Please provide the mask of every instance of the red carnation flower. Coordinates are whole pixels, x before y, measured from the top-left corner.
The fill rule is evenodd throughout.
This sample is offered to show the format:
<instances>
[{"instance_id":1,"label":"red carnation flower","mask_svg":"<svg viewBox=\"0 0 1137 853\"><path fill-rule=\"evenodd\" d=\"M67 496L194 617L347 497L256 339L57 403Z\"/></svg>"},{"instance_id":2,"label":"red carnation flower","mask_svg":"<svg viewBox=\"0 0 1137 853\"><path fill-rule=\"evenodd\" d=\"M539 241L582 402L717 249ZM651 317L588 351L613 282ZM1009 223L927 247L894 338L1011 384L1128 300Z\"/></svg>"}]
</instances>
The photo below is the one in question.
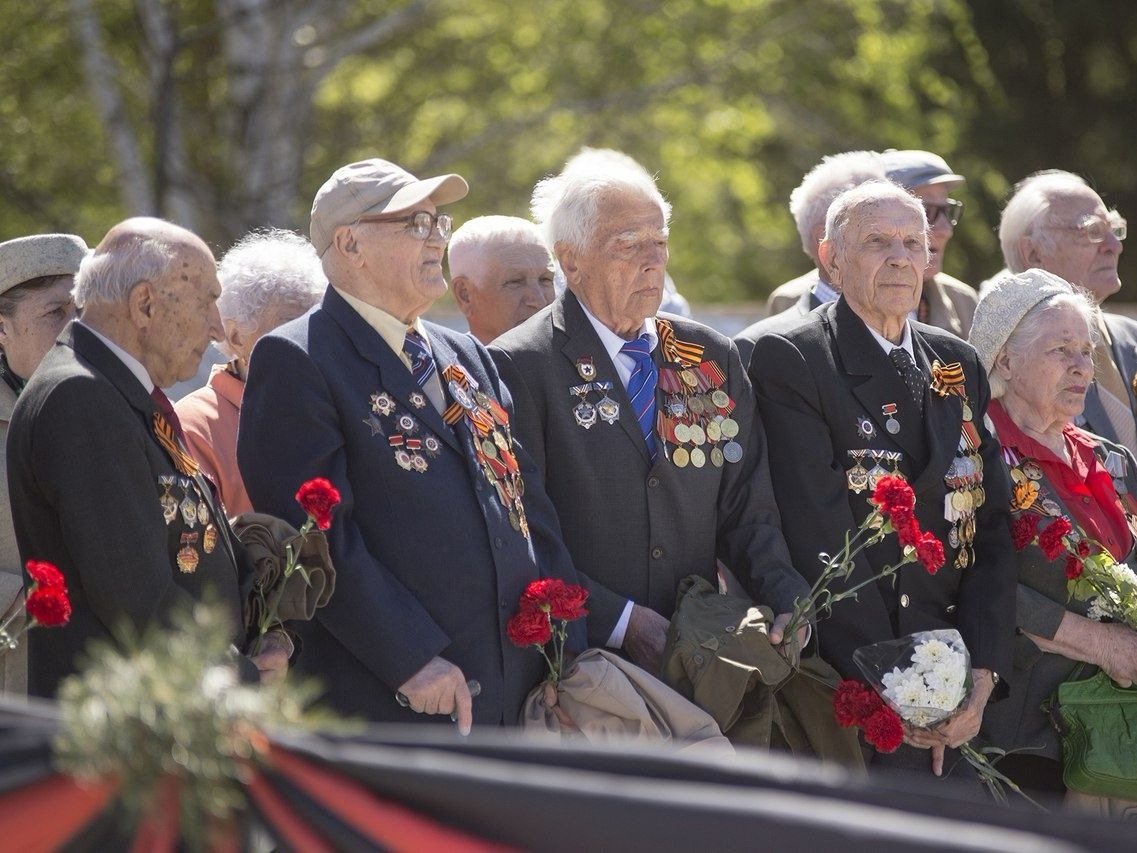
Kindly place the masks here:
<instances>
[{"instance_id":1,"label":"red carnation flower","mask_svg":"<svg viewBox=\"0 0 1137 853\"><path fill-rule=\"evenodd\" d=\"M882 705L864 721L862 727L864 734L865 740L879 752L888 753L895 751L903 741L903 726L897 713L886 705Z\"/></svg>"},{"instance_id":2,"label":"red carnation flower","mask_svg":"<svg viewBox=\"0 0 1137 853\"><path fill-rule=\"evenodd\" d=\"M923 532L915 545L917 557L929 574L935 574L942 566L945 559L943 545L931 532Z\"/></svg>"},{"instance_id":3,"label":"red carnation flower","mask_svg":"<svg viewBox=\"0 0 1137 853\"><path fill-rule=\"evenodd\" d=\"M28 615L37 624L48 627L65 625L69 621L71 614L71 605L65 590L59 587L37 586L27 593L25 607Z\"/></svg>"},{"instance_id":4,"label":"red carnation flower","mask_svg":"<svg viewBox=\"0 0 1137 853\"><path fill-rule=\"evenodd\" d=\"M525 588L519 600L519 606L523 609L530 607L540 607L550 605L554 589L559 585L564 585L563 581L558 578L539 578L529 582Z\"/></svg>"},{"instance_id":5,"label":"red carnation flower","mask_svg":"<svg viewBox=\"0 0 1137 853\"><path fill-rule=\"evenodd\" d=\"M26 565L26 571L30 578L40 587L58 588L62 590L66 589L64 578L58 568L52 563L45 561L27 560Z\"/></svg>"},{"instance_id":6,"label":"red carnation flower","mask_svg":"<svg viewBox=\"0 0 1137 853\"><path fill-rule=\"evenodd\" d=\"M917 544L921 535L918 523L911 509L900 507L895 510L891 517L891 522L896 534L901 548Z\"/></svg>"},{"instance_id":7,"label":"red carnation flower","mask_svg":"<svg viewBox=\"0 0 1137 853\"><path fill-rule=\"evenodd\" d=\"M847 727L860 724L865 715L866 703L866 694L873 693L859 682L852 679L844 679L838 684L833 699L835 719L840 726Z\"/></svg>"},{"instance_id":8,"label":"red carnation flower","mask_svg":"<svg viewBox=\"0 0 1137 853\"><path fill-rule=\"evenodd\" d=\"M523 607L508 620L506 631L508 638L517 646L522 647L532 644L542 646L552 638L552 631L549 616L545 610L535 607Z\"/></svg>"},{"instance_id":9,"label":"red carnation flower","mask_svg":"<svg viewBox=\"0 0 1137 853\"><path fill-rule=\"evenodd\" d=\"M294 497L305 512L314 519L318 529L327 530L331 523L331 510L340 503L341 495L327 478L318 477L310 479L302 484Z\"/></svg>"},{"instance_id":10,"label":"red carnation flower","mask_svg":"<svg viewBox=\"0 0 1137 853\"><path fill-rule=\"evenodd\" d=\"M885 475L878 480L873 492L872 502L878 506L882 512L890 517L898 510L906 510L911 511L915 502L914 494L908 483L900 475Z\"/></svg>"},{"instance_id":11,"label":"red carnation flower","mask_svg":"<svg viewBox=\"0 0 1137 853\"><path fill-rule=\"evenodd\" d=\"M1078 557L1084 558L1090 556L1093 550L1093 549L1089 542L1085 539L1081 539L1077 544L1076 549Z\"/></svg>"},{"instance_id":12,"label":"red carnation flower","mask_svg":"<svg viewBox=\"0 0 1137 853\"><path fill-rule=\"evenodd\" d=\"M585 588L579 585L562 583L550 598L550 613L552 617L557 619L572 620L585 616L588 612L584 606L589 594Z\"/></svg>"},{"instance_id":13,"label":"red carnation flower","mask_svg":"<svg viewBox=\"0 0 1137 853\"><path fill-rule=\"evenodd\" d=\"M1011 524L1011 531L1013 543L1016 550L1021 551L1034 540L1040 518L1037 514L1025 512L1015 517Z\"/></svg>"},{"instance_id":14,"label":"red carnation flower","mask_svg":"<svg viewBox=\"0 0 1137 853\"><path fill-rule=\"evenodd\" d=\"M1055 560L1064 548L1062 537L1069 533L1072 529L1070 522L1064 517L1056 517L1048 524L1038 536L1038 545L1048 560Z\"/></svg>"},{"instance_id":15,"label":"red carnation flower","mask_svg":"<svg viewBox=\"0 0 1137 853\"><path fill-rule=\"evenodd\" d=\"M1065 576L1069 579L1074 579L1080 576L1083 570L1082 561L1073 555L1067 555L1065 565Z\"/></svg>"}]
</instances>

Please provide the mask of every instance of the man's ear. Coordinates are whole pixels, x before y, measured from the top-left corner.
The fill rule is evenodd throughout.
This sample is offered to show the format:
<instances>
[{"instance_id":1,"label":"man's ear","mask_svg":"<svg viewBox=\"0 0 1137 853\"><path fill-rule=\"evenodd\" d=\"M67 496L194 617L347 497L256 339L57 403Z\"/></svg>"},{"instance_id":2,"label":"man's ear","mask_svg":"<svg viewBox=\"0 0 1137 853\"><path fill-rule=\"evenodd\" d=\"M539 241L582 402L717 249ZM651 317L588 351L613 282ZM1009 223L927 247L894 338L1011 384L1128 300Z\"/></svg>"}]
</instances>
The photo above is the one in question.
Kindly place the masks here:
<instances>
[{"instance_id":1,"label":"man's ear","mask_svg":"<svg viewBox=\"0 0 1137 853\"><path fill-rule=\"evenodd\" d=\"M350 265L358 267L362 265L362 257L358 243L350 226L344 225L337 227L333 233L332 248L340 254Z\"/></svg>"},{"instance_id":2,"label":"man's ear","mask_svg":"<svg viewBox=\"0 0 1137 853\"><path fill-rule=\"evenodd\" d=\"M473 286L468 277L462 275L452 278L451 285L458 307L467 318L470 316L473 307L472 302L472 290Z\"/></svg>"},{"instance_id":3,"label":"man's ear","mask_svg":"<svg viewBox=\"0 0 1137 853\"><path fill-rule=\"evenodd\" d=\"M554 253L567 282L572 284L579 272L579 267L577 259L577 253L575 247L563 241L557 241L554 247Z\"/></svg>"},{"instance_id":4,"label":"man's ear","mask_svg":"<svg viewBox=\"0 0 1137 853\"><path fill-rule=\"evenodd\" d=\"M835 286L840 286L840 273L837 261L837 254L836 249L832 241L828 239L822 239L818 246L818 257L822 266L822 270L825 274L828 281Z\"/></svg>"},{"instance_id":5,"label":"man's ear","mask_svg":"<svg viewBox=\"0 0 1137 853\"><path fill-rule=\"evenodd\" d=\"M135 284L128 295L128 304L131 320L139 328L144 328L152 322L157 304L157 293L154 286L151 282L144 280Z\"/></svg>"},{"instance_id":6,"label":"man's ear","mask_svg":"<svg viewBox=\"0 0 1137 853\"><path fill-rule=\"evenodd\" d=\"M1017 248L1027 268L1040 268L1042 264L1042 257L1039 245L1035 239L1028 236L1024 236L1019 239Z\"/></svg>"}]
</instances>

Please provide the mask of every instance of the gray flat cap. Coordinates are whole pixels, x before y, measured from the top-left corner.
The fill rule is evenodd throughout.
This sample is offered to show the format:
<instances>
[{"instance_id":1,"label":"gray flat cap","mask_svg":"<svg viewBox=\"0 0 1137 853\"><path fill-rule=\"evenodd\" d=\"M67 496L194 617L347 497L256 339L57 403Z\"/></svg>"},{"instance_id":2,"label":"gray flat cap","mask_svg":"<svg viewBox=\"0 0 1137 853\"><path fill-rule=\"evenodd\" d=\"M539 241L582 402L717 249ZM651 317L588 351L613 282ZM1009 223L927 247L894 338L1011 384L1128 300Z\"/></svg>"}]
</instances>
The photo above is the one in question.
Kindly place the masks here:
<instances>
[{"instance_id":1,"label":"gray flat cap","mask_svg":"<svg viewBox=\"0 0 1137 853\"><path fill-rule=\"evenodd\" d=\"M30 280L44 276L73 275L77 273L81 262L88 252L88 247L80 237L67 234L47 234L22 237L0 243L0 295L16 286Z\"/></svg>"},{"instance_id":2,"label":"gray flat cap","mask_svg":"<svg viewBox=\"0 0 1137 853\"><path fill-rule=\"evenodd\" d=\"M966 180L964 176L954 173L943 158L931 152L920 150L897 150L891 149L882 153L883 163L888 178L909 190L921 186L946 183L961 183Z\"/></svg>"}]
</instances>

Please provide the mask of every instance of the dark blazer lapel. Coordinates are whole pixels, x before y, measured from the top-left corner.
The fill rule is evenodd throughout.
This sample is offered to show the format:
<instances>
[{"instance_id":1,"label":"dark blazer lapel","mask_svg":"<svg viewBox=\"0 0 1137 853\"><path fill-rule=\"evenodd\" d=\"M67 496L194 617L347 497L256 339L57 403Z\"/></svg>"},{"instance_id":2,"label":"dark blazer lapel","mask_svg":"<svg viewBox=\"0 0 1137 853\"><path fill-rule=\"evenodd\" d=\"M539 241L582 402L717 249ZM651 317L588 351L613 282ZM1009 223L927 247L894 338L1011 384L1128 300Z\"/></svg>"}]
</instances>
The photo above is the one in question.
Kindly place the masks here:
<instances>
[{"instance_id":1,"label":"dark blazer lapel","mask_svg":"<svg viewBox=\"0 0 1137 853\"><path fill-rule=\"evenodd\" d=\"M554 325L559 321L567 339L562 349L562 354L575 366L581 357L591 357L596 367L598 381L611 381L613 388L608 392L619 404L620 410L618 422L646 462L650 462L644 438L633 412L631 403L619 374L590 322L573 293L566 291L562 298L560 317L554 311ZM566 405L572 405L566 389ZM600 423L598 427L608 425Z\"/></svg>"},{"instance_id":2,"label":"dark blazer lapel","mask_svg":"<svg viewBox=\"0 0 1137 853\"><path fill-rule=\"evenodd\" d=\"M924 406L925 435L928 449L928 465L915 477L913 488L917 493L938 486L949 466L958 446L961 435L962 417L962 404L958 396L952 393L943 398L930 390L930 366L939 357L927 341L913 329L913 347L917 355L917 363L929 378L928 386L925 391Z\"/></svg>"},{"instance_id":3,"label":"dark blazer lapel","mask_svg":"<svg viewBox=\"0 0 1137 853\"><path fill-rule=\"evenodd\" d=\"M907 387L877 341L873 337L864 323L852 310L843 299L839 299L825 311L825 320L846 372L851 377L859 377L850 384L852 392L878 426L879 434L898 445L914 458L921 456L920 438L918 432L919 418L908 398ZM888 404L897 404L901 430L895 434L888 432L883 407Z\"/></svg>"},{"instance_id":4,"label":"dark blazer lapel","mask_svg":"<svg viewBox=\"0 0 1137 853\"><path fill-rule=\"evenodd\" d=\"M421 390L406 365L376 331L330 286L324 298L322 307L337 322L362 358L378 367L378 383L372 391L383 390L399 399L402 406L423 422L436 435L456 450L462 453L462 448L453 432L430 403L420 409L411 403L411 395ZM435 355L440 374L444 365ZM454 361L453 352L447 348L450 361ZM432 339L431 346L433 352L437 342Z\"/></svg>"}]
</instances>

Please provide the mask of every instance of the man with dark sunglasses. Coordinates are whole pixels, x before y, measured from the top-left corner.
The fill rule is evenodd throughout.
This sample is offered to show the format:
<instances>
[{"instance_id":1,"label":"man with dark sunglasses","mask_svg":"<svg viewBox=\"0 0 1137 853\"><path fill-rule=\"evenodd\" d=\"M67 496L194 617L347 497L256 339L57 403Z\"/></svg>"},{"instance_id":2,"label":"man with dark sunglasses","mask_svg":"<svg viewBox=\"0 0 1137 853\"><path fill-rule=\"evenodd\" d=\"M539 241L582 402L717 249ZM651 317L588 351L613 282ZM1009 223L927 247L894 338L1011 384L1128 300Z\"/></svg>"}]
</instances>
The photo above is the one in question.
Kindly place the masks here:
<instances>
[{"instance_id":1,"label":"man with dark sunglasses","mask_svg":"<svg viewBox=\"0 0 1137 853\"><path fill-rule=\"evenodd\" d=\"M977 299L974 289L942 271L943 255L963 212L963 204L949 195L965 181L964 177L953 172L943 158L931 152L919 150L890 150L883 153L885 171L888 178L904 187L922 201L928 221L929 262L924 274L922 295L916 310L916 319L966 338L969 333Z\"/></svg>"}]
</instances>

